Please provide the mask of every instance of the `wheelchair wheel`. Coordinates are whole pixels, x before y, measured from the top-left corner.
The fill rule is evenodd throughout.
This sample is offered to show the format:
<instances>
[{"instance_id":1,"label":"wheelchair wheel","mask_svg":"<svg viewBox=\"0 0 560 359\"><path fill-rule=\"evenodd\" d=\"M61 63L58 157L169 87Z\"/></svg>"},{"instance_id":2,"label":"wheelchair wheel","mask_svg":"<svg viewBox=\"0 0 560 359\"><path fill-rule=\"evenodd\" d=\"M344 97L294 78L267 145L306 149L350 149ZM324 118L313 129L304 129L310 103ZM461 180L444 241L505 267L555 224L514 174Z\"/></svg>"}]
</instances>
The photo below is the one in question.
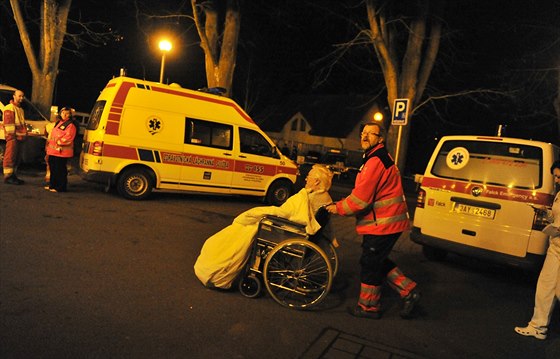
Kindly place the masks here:
<instances>
[{"instance_id":1,"label":"wheelchair wheel","mask_svg":"<svg viewBox=\"0 0 560 359\"><path fill-rule=\"evenodd\" d=\"M262 289L262 284L259 278L254 275L247 275L240 279L238 286L239 290L243 296L250 298L254 298L258 297L261 293Z\"/></svg>"},{"instance_id":2,"label":"wheelchair wheel","mask_svg":"<svg viewBox=\"0 0 560 359\"><path fill-rule=\"evenodd\" d=\"M306 309L318 304L324 300L330 289L332 282L332 270L330 262L323 250L317 245L309 241L298 239L288 239L275 246L268 255L264 265L263 273L265 285L272 298L278 303L283 306L298 309Z\"/></svg>"},{"instance_id":3,"label":"wheelchair wheel","mask_svg":"<svg viewBox=\"0 0 560 359\"><path fill-rule=\"evenodd\" d=\"M330 241L324 238L320 238L317 242L319 246L325 253L330 262L332 270L332 274L333 278L337 276L339 265L339 260L338 255L336 251L336 249Z\"/></svg>"}]
</instances>

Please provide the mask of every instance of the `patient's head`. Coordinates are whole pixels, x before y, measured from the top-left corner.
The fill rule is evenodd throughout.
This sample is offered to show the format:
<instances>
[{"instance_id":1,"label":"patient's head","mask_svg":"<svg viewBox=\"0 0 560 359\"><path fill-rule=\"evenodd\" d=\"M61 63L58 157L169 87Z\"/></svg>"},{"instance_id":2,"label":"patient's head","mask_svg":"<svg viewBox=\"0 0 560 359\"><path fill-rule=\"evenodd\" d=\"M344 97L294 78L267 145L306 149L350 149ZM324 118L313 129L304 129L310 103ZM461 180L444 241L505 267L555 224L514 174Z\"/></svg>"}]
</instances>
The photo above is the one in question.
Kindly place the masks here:
<instances>
[{"instance_id":1,"label":"patient's head","mask_svg":"<svg viewBox=\"0 0 560 359\"><path fill-rule=\"evenodd\" d=\"M333 174L327 167L323 165L315 164L309 172L306 178L306 184L305 188L313 190L318 190L327 191L331 188Z\"/></svg>"}]
</instances>

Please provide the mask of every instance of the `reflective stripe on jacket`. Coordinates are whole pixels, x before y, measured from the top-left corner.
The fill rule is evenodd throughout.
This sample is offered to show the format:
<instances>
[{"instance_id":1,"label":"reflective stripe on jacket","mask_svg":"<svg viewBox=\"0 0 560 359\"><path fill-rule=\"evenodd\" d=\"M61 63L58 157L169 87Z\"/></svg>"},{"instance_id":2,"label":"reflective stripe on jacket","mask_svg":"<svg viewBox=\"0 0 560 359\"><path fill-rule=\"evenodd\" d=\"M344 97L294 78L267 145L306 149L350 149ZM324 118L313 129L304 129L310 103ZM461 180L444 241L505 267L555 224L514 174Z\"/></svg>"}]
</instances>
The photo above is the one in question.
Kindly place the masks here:
<instances>
[{"instance_id":1,"label":"reflective stripe on jacket","mask_svg":"<svg viewBox=\"0 0 560 359\"><path fill-rule=\"evenodd\" d=\"M27 130L25 122L24 113L22 108L16 105L12 101L7 105L5 106L3 116L3 124L5 135L5 140L11 140L15 138L18 140L23 140L27 135Z\"/></svg>"},{"instance_id":2,"label":"reflective stripe on jacket","mask_svg":"<svg viewBox=\"0 0 560 359\"><path fill-rule=\"evenodd\" d=\"M409 216L402 186L400 174L392 159L383 144L379 144L364 155L364 163L356 179L355 186L350 195L344 199L336 203L337 210L340 215L351 216L356 216L356 231L360 234L382 235L402 232L409 228Z\"/></svg>"}]
</instances>

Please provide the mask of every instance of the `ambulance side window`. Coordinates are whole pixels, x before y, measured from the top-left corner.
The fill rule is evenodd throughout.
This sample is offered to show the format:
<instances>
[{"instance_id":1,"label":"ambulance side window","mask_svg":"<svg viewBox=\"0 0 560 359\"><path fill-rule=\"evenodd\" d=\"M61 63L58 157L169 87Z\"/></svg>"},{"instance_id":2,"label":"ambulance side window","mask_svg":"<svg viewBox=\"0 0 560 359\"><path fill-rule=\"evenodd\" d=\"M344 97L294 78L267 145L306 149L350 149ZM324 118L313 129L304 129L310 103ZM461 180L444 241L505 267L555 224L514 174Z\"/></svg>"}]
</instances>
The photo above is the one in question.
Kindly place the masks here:
<instances>
[{"instance_id":1,"label":"ambulance side window","mask_svg":"<svg viewBox=\"0 0 560 359\"><path fill-rule=\"evenodd\" d=\"M185 134L184 143L189 144L212 147L232 150L232 134L233 130L232 126L208 121L186 118Z\"/></svg>"},{"instance_id":2,"label":"ambulance side window","mask_svg":"<svg viewBox=\"0 0 560 359\"><path fill-rule=\"evenodd\" d=\"M258 155L269 157L277 157L274 147L259 133L255 131L243 128L239 128L240 134L240 149L242 153Z\"/></svg>"}]
</instances>

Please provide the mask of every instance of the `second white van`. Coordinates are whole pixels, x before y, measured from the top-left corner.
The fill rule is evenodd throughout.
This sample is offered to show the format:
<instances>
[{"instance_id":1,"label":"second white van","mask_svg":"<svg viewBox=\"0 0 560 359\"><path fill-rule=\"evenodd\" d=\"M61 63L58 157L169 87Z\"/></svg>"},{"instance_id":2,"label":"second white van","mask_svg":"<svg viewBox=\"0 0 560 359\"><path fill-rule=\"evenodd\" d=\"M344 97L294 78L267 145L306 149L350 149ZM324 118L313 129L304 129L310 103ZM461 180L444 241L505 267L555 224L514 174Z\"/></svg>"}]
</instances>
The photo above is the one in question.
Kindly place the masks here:
<instances>
[{"instance_id":1,"label":"second white van","mask_svg":"<svg viewBox=\"0 0 560 359\"><path fill-rule=\"evenodd\" d=\"M537 269L542 263L548 244L548 237L541 230L544 226L544 219L535 213L532 206L551 205L554 197L555 187L550 169L554 160L559 158L559 148L553 144L514 138L479 136L446 136L440 140L433 153L421 180L410 239L423 246L423 251L428 259L442 260L449 251L494 262L529 269Z\"/></svg>"}]
</instances>

